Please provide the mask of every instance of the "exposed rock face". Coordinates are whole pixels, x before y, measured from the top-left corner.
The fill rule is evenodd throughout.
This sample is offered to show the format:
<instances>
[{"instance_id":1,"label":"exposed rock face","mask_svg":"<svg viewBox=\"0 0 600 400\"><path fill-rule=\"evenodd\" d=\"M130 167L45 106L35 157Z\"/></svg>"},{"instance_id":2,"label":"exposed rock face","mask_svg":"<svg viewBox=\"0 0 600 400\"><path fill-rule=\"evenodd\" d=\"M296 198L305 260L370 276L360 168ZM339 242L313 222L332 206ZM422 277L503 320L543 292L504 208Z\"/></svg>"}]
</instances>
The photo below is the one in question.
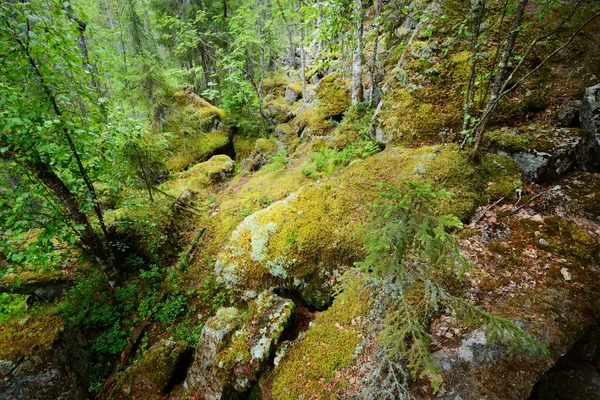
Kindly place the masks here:
<instances>
[{"instance_id":1,"label":"exposed rock face","mask_svg":"<svg viewBox=\"0 0 600 400\"><path fill-rule=\"evenodd\" d=\"M128 396L132 393L138 394L143 393L156 395L165 393L174 374L177 365L186 349L185 343L167 340L163 340L150 348L143 358L126 370L121 381L121 387L124 394Z\"/></svg>"},{"instance_id":2,"label":"exposed rock face","mask_svg":"<svg viewBox=\"0 0 600 400\"><path fill-rule=\"evenodd\" d=\"M580 127L580 110L582 103L579 99L575 101L565 105L559 112L557 118L558 122L562 127L571 128L576 128Z\"/></svg>"},{"instance_id":3,"label":"exposed rock face","mask_svg":"<svg viewBox=\"0 0 600 400\"><path fill-rule=\"evenodd\" d=\"M549 349L549 354L533 356L511 354L505 346L490 344L481 331L475 331L464 336L458 344L449 344L434 354L434 358L444 377L445 388L440 397L444 399L527 399L534 385L547 370L595 326L600 308L597 302L600 274L600 248L598 244L600 225L583 210L585 195L575 197L577 190L563 190L563 187L573 187L572 180L582 181L597 174L577 173L549 191L535 204L513 216L502 218L504 240L492 236L469 240L467 245L473 252L476 248L479 272L469 279L476 284L471 293L493 312L515 321ZM584 398L594 392L600 382L596 372L585 366L578 366L569 371L556 371L544 378L536 391L535 399ZM580 359L593 358L598 348L581 346ZM563 390L573 386L573 392Z\"/></svg>"},{"instance_id":4,"label":"exposed rock face","mask_svg":"<svg viewBox=\"0 0 600 400\"><path fill-rule=\"evenodd\" d=\"M288 102L290 104L294 104L299 98L300 97L298 93L291 88L289 87L287 87L285 93L285 98Z\"/></svg>"},{"instance_id":5,"label":"exposed rock face","mask_svg":"<svg viewBox=\"0 0 600 400\"><path fill-rule=\"evenodd\" d=\"M88 359L87 343L78 330L63 327L59 329L51 346L48 350L39 349L35 353L12 357L8 359L0 360L0 398L8 400L37 400L58 399L71 400L87 398L88 379L87 375Z\"/></svg>"},{"instance_id":6,"label":"exposed rock face","mask_svg":"<svg viewBox=\"0 0 600 400\"><path fill-rule=\"evenodd\" d=\"M225 308L219 309L216 316L208 320L202 332L194 363L188 373L187 385L188 389L199 392L207 400L231 399L248 390L257 380L266 363L274 353L284 330L293 314L295 307L293 302L268 292L263 292L254 300L249 302L249 313L243 316L236 308Z\"/></svg>"},{"instance_id":7,"label":"exposed rock face","mask_svg":"<svg viewBox=\"0 0 600 400\"><path fill-rule=\"evenodd\" d=\"M546 127L531 125L533 126L510 129L505 129L487 133L486 140L491 149L501 155L509 157L515 161L529 180L540 182L556 179L576 168L585 168L588 161L587 141L587 133L581 130Z\"/></svg>"},{"instance_id":8,"label":"exposed rock face","mask_svg":"<svg viewBox=\"0 0 600 400\"><path fill-rule=\"evenodd\" d=\"M582 128L583 128L590 132L592 136L592 144L595 152L596 158L594 161L594 167L600 167L600 160L597 159L600 155L600 84L595 85L586 89L582 103L580 115L580 120Z\"/></svg>"}]
</instances>

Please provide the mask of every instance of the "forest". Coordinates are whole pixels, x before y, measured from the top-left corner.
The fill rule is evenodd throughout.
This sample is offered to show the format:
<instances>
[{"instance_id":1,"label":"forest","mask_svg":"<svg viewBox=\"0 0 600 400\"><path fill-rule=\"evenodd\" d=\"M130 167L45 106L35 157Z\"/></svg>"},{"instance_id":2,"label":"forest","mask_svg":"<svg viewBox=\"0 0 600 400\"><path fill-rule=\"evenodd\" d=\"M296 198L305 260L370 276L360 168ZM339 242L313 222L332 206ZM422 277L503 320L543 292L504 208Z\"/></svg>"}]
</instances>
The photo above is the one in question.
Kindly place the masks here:
<instances>
[{"instance_id":1,"label":"forest","mask_svg":"<svg viewBox=\"0 0 600 400\"><path fill-rule=\"evenodd\" d=\"M77 399L313 400L318 399L461 399L600 400L600 0L1 0L0 5L0 400Z\"/></svg>"}]
</instances>

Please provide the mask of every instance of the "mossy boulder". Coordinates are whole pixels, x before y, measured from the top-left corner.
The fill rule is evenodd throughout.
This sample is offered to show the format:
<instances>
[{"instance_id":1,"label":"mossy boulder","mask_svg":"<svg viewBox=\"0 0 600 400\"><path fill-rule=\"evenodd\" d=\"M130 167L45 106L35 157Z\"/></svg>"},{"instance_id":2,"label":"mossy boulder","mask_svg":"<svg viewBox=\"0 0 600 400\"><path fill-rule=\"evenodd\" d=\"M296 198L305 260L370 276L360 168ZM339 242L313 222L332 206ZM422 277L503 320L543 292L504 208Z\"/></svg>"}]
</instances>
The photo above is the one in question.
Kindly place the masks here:
<instances>
[{"instance_id":1,"label":"mossy boulder","mask_svg":"<svg viewBox=\"0 0 600 400\"><path fill-rule=\"evenodd\" d=\"M263 109L263 113L275 124L279 124L287 122L291 120L295 115L293 109L285 98L277 98L270 101L265 105Z\"/></svg>"},{"instance_id":2,"label":"mossy boulder","mask_svg":"<svg viewBox=\"0 0 600 400\"><path fill-rule=\"evenodd\" d=\"M271 398L281 400L309 398L317 398L325 393L332 394L341 381L336 385L334 381L337 372L352 364L359 345L364 338L364 330L365 318L370 310L371 302L371 294L359 278L351 281L344 291L337 297L329 309L319 314L311 324L308 330L286 348L284 353L277 356L277 363L272 374L272 384L269 390Z\"/></svg>"},{"instance_id":3,"label":"mossy boulder","mask_svg":"<svg viewBox=\"0 0 600 400\"><path fill-rule=\"evenodd\" d=\"M579 129L567 129L536 125L531 125L523 127L508 129L508 128L487 132L484 137L485 143L489 149L514 160L522 170L524 175L531 180L541 182L558 178L577 167L585 167L587 161L587 139L588 133Z\"/></svg>"},{"instance_id":4,"label":"mossy boulder","mask_svg":"<svg viewBox=\"0 0 600 400\"><path fill-rule=\"evenodd\" d=\"M350 94L348 81L338 74L330 74L319 81L316 89L316 93L319 107L325 118L329 118L342 115L346 109L350 108Z\"/></svg>"},{"instance_id":5,"label":"mossy boulder","mask_svg":"<svg viewBox=\"0 0 600 400\"><path fill-rule=\"evenodd\" d=\"M334 175L320 183L304 187L286 198L245 218L232 234L228 244L217 257L215 271L221 281L237 294L251 299L266 288L285 288L299 293L308 304L321 309L330 302L332 279L362 257L362 243L357 233L369 217L369 208L380 192L379 182L394 184L403 179L423 179L438 187L453 191L455 196L440 203L440 212L455 214L462 218L467 218L476 206L487 201L491 195L510 196L514 189L510 182L516 186L520 183L511 162L507 162L508 167L491 163L490 170L469 161L468 155L453 145L442 147L425 147L415 150L390 148L377 155L351 165L339 175ZM492 178L501 183L497 188L489 184Z\"/></svg>"},{"instance_id":6,"label":"mossy boulder","mask_svg":"<svg viewBox=\"0 0 600 400\"><path fill-rule=\"evenodd\" d=\"M231 177L235 170L235 162L227 155L222 154L211 157L208 161L196 164L187 170L176 175L176 179L167 182L160 186L163 190L177 197L181 195L184 191L196 192L208 187L222 182Z\"/></svg>"},{"instance_id":7,"label":"mossy boulder","mask_svg":"<svg viewBox=\"0 0 600 400\"><path fill-rule=\"evenodd\" d=\"M240 313L236 308L220 309L215 317L209 319L203 329L197 353L197 358L188 375L188 384L190 389L201 392L207 399L217 399L230 394L245 392L255 383L275 350L288 323L293 315L295 307L293 302L268 292L263 292L255 299L248 302L246 311Z\"/></svg>"},{"instance_id":8,"label":"mossy boulder","mask_svg":"<svg viewBox=\"0 0 600 400\"><path fill-rule=\"evenodd\" d=\"M188 168L192 164L205 161L214 155L227 153L231 145L228 133L224 131L217 131L208 133L197 132L180 136L171 140L171 144L174 155L170 157L166 160L166 165L169 170L173 172L178 172Z\"/></svg>"},{"instance_id":9,"label":"mossy boulder","mask_svg":"<svg viewBox=\"0 0 600 400\"><path fill-rule=\"evenodd\" d=\"M87 372L89 355L85 338L76 329L66 326L61 316L49 311L35 311L22 316L3 321L3 329L0 329L0 393L7 399L23 400L68 399L87 399L88 379Z\"/></svg>"},{"instance_id":10,"label":"mossy boulder","mask_svg":"<svg viewBox=\"0 0 600 400\"><path fill-rule=\"evenodd\" d=\"M163 340L152 346L143 356L143 357L131 366L124 372L120 382L122 392L127 396L134 393L138 396L143 393L146 395L157 395L164 394L168 388L175 371L177 365L186 350L186 344L182 342L176 342L169 340Z\"/></svg>"},{"instance_id":11,"label":"mossy boulder","mask_svg":"<svg viewBox=\"0 0 600 400\"><path fill-rule=\"evenodd\" d=\"M259 153L266 157L269 157L273 155L277 152L278 145L274 140L263 138L259 138L255 143L255 153Z\"/></svg>"}]
</instances>

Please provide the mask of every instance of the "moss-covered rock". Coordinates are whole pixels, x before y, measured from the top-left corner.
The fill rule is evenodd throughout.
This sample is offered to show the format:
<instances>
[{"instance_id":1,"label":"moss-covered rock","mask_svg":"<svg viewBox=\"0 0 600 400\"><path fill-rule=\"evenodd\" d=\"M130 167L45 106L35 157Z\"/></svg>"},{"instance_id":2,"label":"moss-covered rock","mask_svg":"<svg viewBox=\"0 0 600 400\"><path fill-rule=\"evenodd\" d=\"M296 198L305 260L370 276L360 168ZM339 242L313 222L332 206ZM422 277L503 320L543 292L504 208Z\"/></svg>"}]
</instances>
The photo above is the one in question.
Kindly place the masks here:
<instances>
[{"instance_id":1,"label":"moss-covered rock","mask_svg":"<svg viewBox=\"0 0 600 400\"><path fill-rule=\"evenodd\" d=\"M255 143L255 152L264 155L265 157L269 157L275 154L278 147L277 143L273 140L264 138L259 138Z\"/></svg>"},{"instance_id":2,"label":"moss-covered rock","mask_svg":"<svg viewBox=\"0 0 600 400\"><path fill-rule=\"evenodd\" d=\"M153 346L144 354L142 358L135 363L124 372L120 383L122 392L128 396L133 393L137 395L159 395L165 393L174 374L176 366L186 349L186 344L181 342L176 342L169 340L163 340Z\"/></svg>"},{"instance_id":3,"label":"moss-covered rock","mask_svg":"<svg viewBox=\"0 0 600 400\"><path fill-rule=\"evenodd\" d=\"M272 375L272 384L269 395L274 399L281 400L287 400L309 398L317 398L327 393L333 398L336 387L342 386L344 382L333 383L337 372L352 364L358 346L363 338L363 329L364 319L370 308L371 293L362 285L360 279L352 282L335 300L329 309L319 314L305 333L288 347L276 366Z\"/></svg>"},{"instance_id":4,"label":"moss-covered rock","mask_svg":"<svg viewBox=\"0 0 600 400\"><path fill-rule=\"evenodd\" d=\"M196 132L188 135L183 135L171 140L172 150L175 154L166 160L166 166L170 171L177 172L186 169L192 164L205 161L216 154L225 153L230 145L230 138L226 131L216 131L209 133Z\"/></svg>"},{"instance_id":5,"label":"moss-covered rock","mask_svg":"<svg viewBox=\"0 0 600 400\"><path fill-rule=\"evenodd\" d=\"M558 128L536 125L532 125L518 128L497 130L486 133L484 137L485 143L489 149L514 160L519 166L528 179L536 181L545 181L558 178L576 167L585 167L587 160L586 138L589 134L583 130Z\"/></svg>"},{"instance_id":6,"label":"moss-covered rock","mask_svg":"<svg viewBox=\"0 0 600 400\"><path fill-rule=\"evenodd\" d=\"M188 382L191 389L199 391L209 398L217 398L224 393L234 391L245 392L255 383L277 346L284 330L293 314L295 307L293 302L268 292L263 292L255 299L249 302L245 312L240 313L235 309L220 309L216 316L208 320L203 330L197 353L197 360L192 368Z\"/></svg>"},{"instance_id":7,"label":"moss-covered rock","mask_svg":"<svg viewBox=\"0 0 600 400\"><path fill-rule=\"evenodd\" d=\"M490 172L473 164L465 154L452 145L444 147L425 147L415 150L391 148L363 161L352 164L344 172L321 183L305 187L282 200L245 218L232 234L229 243L218 256L215 271L221 280L236 293L250 299L265 289L275 287L286 288L300 293L306 302L316 307L323 307L329 303L331 294L330 282L340 272L362 258L362 243L356 234L369 217L369 206L377 197L380 191L378 182L393 184L403 179L424 179L437 187L452 190L456 195L440 204L440 212L455 214L462 218L467 217L476 206L487 201L489 196L499 193L498 188L488 184L493 174L503 191L513 189L505 182L519 182L512 168L498 167Z\"/></svg>"},{"instance_id":8,"label":"moss-covered rock","mask_svg":"<svg viewBox=\"0 0 600 400\"><path fill-rule=\"evenodd\" d=\"M294 117L294 109L285 98L281 97L270 101L265 105L263 109L263 113L275 124L279 124L287 122Z\"/></svg>"},{"instance_id":9,"label":"moss-covered rock","mask_svg":"<svg viewBox=\"0 0 600 400\"><path fill-rule=\"evenodd\" d=\"M217 155L210 158L208 161L196 164L187 170L176 175L176 179L167 182L161 186L161 189L177 197L181 195L184 191L196 192L202 189L221 182L229 178L233 175L235 168L235 163L228 155Z\"/></svg>"},{"instance_id":10,"label":"moss-covered rock","mask_svg":"<svg viewBox=\"0 0 600 400\"><path fill-rule=\"evenodd\" d=\"M316 91L319 107L325 118L330 118L336 116L342 115L346 109L350 108L350 98L349 85L348 81L343 79L341 75L335 74L331 74L320 80L317 86Z\"/></svg>"},{"instance_id":11,"label":"moss-covered rock","mask_svg":"<svg viewBox=\"0 0 600 400\"><path fill-rule=\"evenodd\" d=\"M88 361L88 353L86 347L86 341L78 331L65 325L64 320L54 312L38 310L22 316L4 320L0 332L0 390L5 398L23 400L27 399L40 400L53 398L76 399L87 399L88 379L87 375Z\"/></svg>"}]
</instances>

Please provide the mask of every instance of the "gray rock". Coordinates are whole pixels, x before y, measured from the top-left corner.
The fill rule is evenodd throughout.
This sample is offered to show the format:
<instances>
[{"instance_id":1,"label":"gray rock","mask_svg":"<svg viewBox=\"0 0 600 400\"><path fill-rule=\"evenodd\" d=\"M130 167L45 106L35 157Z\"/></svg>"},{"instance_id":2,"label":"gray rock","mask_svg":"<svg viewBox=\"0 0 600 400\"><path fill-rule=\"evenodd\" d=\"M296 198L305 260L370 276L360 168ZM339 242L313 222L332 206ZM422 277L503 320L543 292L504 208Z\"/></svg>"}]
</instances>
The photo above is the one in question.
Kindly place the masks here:
<instances>
[{"instance_id":1,"label":"gray rock","mask_svg":"<svg viewBox=\"0 0 600 400\"><path fill-rule=\"evenodd\" d=\"M532 138L531 148L512 148L509 143L506 147L502 139L492 144L492 148L500 155L513 159L521 169L526 178L535 182L544 182L559 178L575 169L586 169L589 162L587 154L587 137L583 135L581 130L573 130L561 128L531 126L526 129L509 131L508 135L521 136Z\"/></svg>"},{"instance_id":2,"label":"gray rock","mask_svg":"<svg viewBox=\"0 0 600 400\"><path fill-rule=\"evenodd\" d=\"M236 308L231 307L229 308L222 308L218 310L216 315L207 321L202 331L194 362L188 373L186 384L189 389L196 390L202 393L206 400L217 400L226 399L225 395L228 391L221 379L219 378L217 368L217 352L236 327L239 313Z\"/></svg>"},{"instance_id":3,"label":"gray rock","mask_svg":"<svg viewBox=\"0 0 600 400\"><path fill-rule=\"evenodd\" d=\"M121 387L124 394L128 396L133 392L137 395L142 393L147 394L160 394L165 393L174 374L177 365L186 350L186 345L182 342L176 342L168 340L163 340L151 347L141 359L126 370L121 381Z\"/></svg>"},{"instance_id":4,"label":"gray rock","mask_svg":"<svg viewBox=\"0 0 600 400\"><path fill-rule=\"evenodd\" d=\"M591 133L590 147L591 147L591 158L593 166L597 167L600 166L600 160L598 160L600 153L600 84L587 88L585 92L580 111L580 119L581 127L585 129Z\"/></svg>"},{"instance_id":5,"label":"gray rock","mask_svg":"<svg viewBox=\"0 0 600 400\"><path fill-rule=\"evenodd\" d=\"M572 102L565 105L559 112L557 118L560 126L570 128L577 128L581 126L579 121L580 115L580 110L582 103L580 100L577 100Z\"/></svg>"},{"instance_id":6,"label":"gray rock","mask_svg":"<svg viewBox=\"0 0 600 400\"><path fill-rule=\"evenodd\" d=\"M293 314L295 307L293 302L266 291L249 301L250 314L242 321L236 308L223 308L218 311L216 316L207 321L202 332L194 363L188 374L187 384L190 389L198 391L208 400L229 399L236 395L249 390L258 379L260 374L274 353L284 330Z\"/></svg>"},{"instance_id":7,"label":"gray rock","mask_svg":"<svg viewBox=\"0 0 600 400\"><path fill-rule=\"evenodd\" d=\"M285 93L285 97L287 101L291 104L293 104L300 98L300 94L296 93L294 90L289 87L287 87Z\"/></svg>"},{"instance_id":8,"label":"gray rock","mask_svg":"<svg viewBox=\"0 0 600 400\"><path fill-rule=\"evenodd\" d=\"M58 335L50 350L41 350L31 355L26 355L14 360L0 360L0 397L4 400L41 400L54 399L69 400L84 399L88 398L87 388L89 384L87 375L88 359L87 342L78 330L68 327L62 330Z\"/></svg>"}]
</instances>

